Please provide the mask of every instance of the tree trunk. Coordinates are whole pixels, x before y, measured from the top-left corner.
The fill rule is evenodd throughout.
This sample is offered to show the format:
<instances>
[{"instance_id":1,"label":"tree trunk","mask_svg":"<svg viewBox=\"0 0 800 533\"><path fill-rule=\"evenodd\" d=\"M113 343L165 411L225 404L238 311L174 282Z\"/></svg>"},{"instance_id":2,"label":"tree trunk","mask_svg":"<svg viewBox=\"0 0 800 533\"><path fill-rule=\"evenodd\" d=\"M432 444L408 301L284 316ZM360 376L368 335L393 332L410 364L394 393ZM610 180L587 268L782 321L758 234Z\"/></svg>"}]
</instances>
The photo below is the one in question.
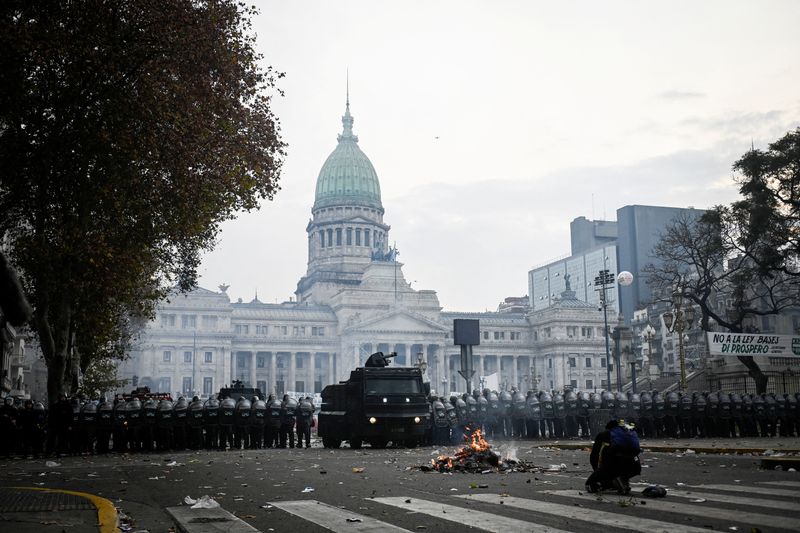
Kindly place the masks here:
<instances>
[{"instance_id":1,"label":"tree trunk","mask_svg":"<svg viewBox=\"0 0 800 533\"><path fill-rule=\"evenodd\" d=\"M47 381L48 405L52 405L57 402L60 394L68 392L67 387L67 361L70 315L70 308L61 295L61 300L55 305L48 305L49 299L45 299L43 303L36 309L35 316L40 346L48 371Z\"/></svg>"},{"instance_id":2,"label":"tree trunk","mask_svg":"<svg viewBox=\"0 0 800 533\"><path fill-rule=\"evenodd\" d=\"M738 358L748 369L749 376L753 378L756 386L756 391L759 395L766 392L769 377L763 373L758 364L754 360L753 356L738 356Z\"/></svg>"}]
</instances>

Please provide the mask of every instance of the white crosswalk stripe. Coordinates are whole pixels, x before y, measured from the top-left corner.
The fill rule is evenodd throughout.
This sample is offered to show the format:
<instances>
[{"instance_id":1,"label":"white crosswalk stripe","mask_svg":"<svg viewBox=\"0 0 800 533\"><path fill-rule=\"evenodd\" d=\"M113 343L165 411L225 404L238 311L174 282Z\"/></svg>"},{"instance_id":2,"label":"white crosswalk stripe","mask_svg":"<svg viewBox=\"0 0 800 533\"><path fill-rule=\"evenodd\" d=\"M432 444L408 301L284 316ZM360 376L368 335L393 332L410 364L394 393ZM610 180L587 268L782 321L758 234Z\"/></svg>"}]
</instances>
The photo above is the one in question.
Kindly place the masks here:
<instances>
[{"instance_id":1,"label":"white crosswalk stripe","mask_svg":"<svg viewBox=\"0 0 800 533\"><path fill-rule=\"evenodd\" d=\"M796 529L798 522L798 518L764 514L747 511L739 511L709 506L704 503L693 504L680 502L680 503L668 500L650 499L643 508L647 511L659 511L677 513L683 515L695 516L744 524L750 524L759 526L789 529ZM575 490L558 490L554 491L544 491L544 493L584 500L597 500L593 494L579 493ZM623 517L623 523L627 523L628 517ZM510 505L506 500L505 505ZM593 516L595 511L591 511Z\"/></svg>"},{"instance_id":2,"label":"white crosswalk stripe","mask_svg":"<svg viewBox=\"0 0 800 533\"><path fill-rule=\"evenodd\" d=\"M758 482L758 484L771 485L779 486L800 487L800 482L796 481L770 481L766 482Z\"/></svg>"},{"instance_id":3,"label":"white crosswalk stripe","mask_svg":"<svg viewBox=\"0 0 800 533\"><path fill-rule=\"evenodd\" d=\"M423 514L440 519L461 524L486 531L498 533L507 533L511 531L535 531L539 533L567 533L566 531L533 522L520 520L493 513L488 513L475 510L422 499L404 497L388 497L372 498L368 500Z\"/></svg>"},{"instance_id":4,"label":"white crosswalk stripe","mask_svg":"<svg viewBox=\"0 0 800 533\"><path fill-rule=\"evenodd\" d=\"M743 496L735 496L723 494L718 494L706 492L684 491L668 489L668 496L673 497L695 499L701 498L709 501L759 507L770 509L794 511L800 511L800 505L796 502L790 502L779 500L768 500Z\"/></svg>"},{"instance_id":5,"label":"white crosswalk stripe","mask_svg":"<svg viewBox=\"0 0 800 533\"><path fill-rule=\"evenodd\" d=\"M734 492L742 492L750 494L757 494L771 496L777 496L800 497L800 491L794 490L785 490L766 487L759 487L748 485L707 484L703 484L701 485L685 485L685 487L690 487L694 489L712 490L716 490Z\"/></svg>"},{"instance_id":6,"label":"white crosswalk stripe","mask_svg":"<svg viewBox=\"0 0 800 533\"><path fill-rule=\"evenodd\" d=\"M650 533L663 532L707 533L709 531L704 528L634 516L627 514L608 512L554 503L546 501L491 494L477 494L473 495L455 496L468 501L477 501L494 504L501 504L505 507L513 507L529 511L548 514L572 520L580 520L617 528ZM577 497L577 492L573 491L566 491Z\"/></svg>"},{"instance_id":7,"label":"white crosswalk stripe","mask_svg":"<svg viewBox=\"0 0 800 533\"><path fill-rule=\"evenodd\" d=\"M298 501L269 502L275 507L313 523L336 533L353 532L365 533L390 532L409 532L407 530L373 518L328 505L315 500L300 500Z\"/></svg>"}]
</instances>

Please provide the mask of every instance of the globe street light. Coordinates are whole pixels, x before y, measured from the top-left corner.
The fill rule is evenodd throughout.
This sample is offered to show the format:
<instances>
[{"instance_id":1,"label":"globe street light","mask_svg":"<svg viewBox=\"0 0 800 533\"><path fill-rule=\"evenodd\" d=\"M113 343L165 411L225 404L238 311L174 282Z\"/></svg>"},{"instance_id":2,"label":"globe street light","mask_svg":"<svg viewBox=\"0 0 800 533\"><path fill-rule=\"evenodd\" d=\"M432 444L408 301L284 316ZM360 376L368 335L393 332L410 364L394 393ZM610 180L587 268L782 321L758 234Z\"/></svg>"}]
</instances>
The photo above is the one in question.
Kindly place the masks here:
<instances>
[{"instance_id":1,"label":"globe street light","mask_svg":"<svg viewBox=\"0 0 800 533\"><path fill-rule=\"evenodd\" d=\"M652 352L652 342L655 338L656 332L652 325L648 323L646 327L642 330L641 334L642 338L647 344L648 350L647 354L649 363L653 365ZM644 358L642 355L642 360L644 363Z\"/></svg>"},{"instance_id":2,"label":"globe street light","mask_svg":"<svg viewBox=\"0 0 800 533\"><path fill-rule=\"evenodd\" d=\"M690 302L685 301L682 290L678 289L672 295L673 310L669 310L662 315L666 327L669 332L674 332L678 334L680 373L680 386L682 392L686 392L687 387L686 378L685 350L684 343L684 332L691 329L694 318L694 309Z\"/></svg>"}]
</instances>

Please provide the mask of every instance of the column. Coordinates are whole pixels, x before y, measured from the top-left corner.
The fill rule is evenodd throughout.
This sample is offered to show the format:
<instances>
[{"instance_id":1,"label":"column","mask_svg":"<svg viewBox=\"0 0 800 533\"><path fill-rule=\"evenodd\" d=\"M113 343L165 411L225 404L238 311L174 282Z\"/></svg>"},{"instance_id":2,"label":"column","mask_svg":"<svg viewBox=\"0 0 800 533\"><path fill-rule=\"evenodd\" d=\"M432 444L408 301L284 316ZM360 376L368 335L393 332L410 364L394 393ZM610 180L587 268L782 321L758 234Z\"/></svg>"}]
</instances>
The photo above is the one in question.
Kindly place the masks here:
<instances>
[{"instance_id":1,"label":"column","mask_svg":"<svg viewBox=\"0 0 800 533\"><path fill-rule=\"evenodd\" d=\"M224 385L230 383L231 379L231 363L232 355L233 351L231 349L226 355L224 347L221 349L222 353L221 359L222 371L222 383L214 383L214 387L217 391Z\"/></svg>"},{"instance_id":2,"label":"column","mask_svg":"<svg viewBox=\"0 0 800 533\"><path fill-rule=\"evenodd\" d=\"M511 356L512 364L512 387L519 387L518 374L518 367L517 369L518 362L518 358L515 354Z\"/></svg>"},{"instance_id":3,"label":"column","mask_svg":"<svg viewBox=\"0 0 800 533\"><path fill-rule=\"evenodd\" d=\"M256 387L256 371L257 355L257 351L253 350L251 352L249 373L250 387Z\"/></svg>"},{"instance_id":4,"label":"column","mask_svg":"<svg viewBox=\"0 0 800 533\"><path fill-rule=\"evenodd\" d=\"M296 361L297 353L295 352L289 352L289 365L287 383L285 387L285 391L294 391L295 384Z\"/></svg>"},{"instance_id":5,"label":"column","mask_svg":"<svg viewBox=\"0 0 800 533\"><path fill-rule=\"evenodd\" d=\"M267 386L268 391L263 392L268 395L276 392L276 366L277 352L271 352L270 357L270 363L269 380Z\"/></svg>"},{"instance_id":6,"label":"column","mask_svg":"<svg viewBox=\"0 0 800 533\"><path fill-rule=\"evenodd\" d=\"M333 352L327 352L327 366L325 372L325 377L323 381L323 386L336 383L336 377L334 371L334 356Z\"/></svg>"}]
</instances>

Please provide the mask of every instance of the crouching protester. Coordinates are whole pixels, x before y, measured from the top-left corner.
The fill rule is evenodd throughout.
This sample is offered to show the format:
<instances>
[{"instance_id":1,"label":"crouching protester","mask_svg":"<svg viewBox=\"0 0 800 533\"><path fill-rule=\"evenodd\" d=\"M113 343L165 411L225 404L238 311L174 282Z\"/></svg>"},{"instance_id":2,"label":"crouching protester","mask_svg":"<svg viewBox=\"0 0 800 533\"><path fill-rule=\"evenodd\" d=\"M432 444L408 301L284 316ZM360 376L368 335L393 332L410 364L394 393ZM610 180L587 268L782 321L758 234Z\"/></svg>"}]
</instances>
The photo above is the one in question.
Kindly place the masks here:
<instances>
[{"instance_id":1,"label":"crouching protester","mask_svg":"<svg viewBox=\"0 0 800 533\"><path fill-rule=\"evenodd\" d=\"M641 465L638 456L641 452L638 436L632 424L628 424L623 420L612 420L606 426L605 431L600 432L595 438L590 457L590 461L593 471L586 482L586 491L592 493L612 488L617 490L619 494L629 494L631 490L629 484L630 478L641 474Z\"/></svg>"}]
</instances>

